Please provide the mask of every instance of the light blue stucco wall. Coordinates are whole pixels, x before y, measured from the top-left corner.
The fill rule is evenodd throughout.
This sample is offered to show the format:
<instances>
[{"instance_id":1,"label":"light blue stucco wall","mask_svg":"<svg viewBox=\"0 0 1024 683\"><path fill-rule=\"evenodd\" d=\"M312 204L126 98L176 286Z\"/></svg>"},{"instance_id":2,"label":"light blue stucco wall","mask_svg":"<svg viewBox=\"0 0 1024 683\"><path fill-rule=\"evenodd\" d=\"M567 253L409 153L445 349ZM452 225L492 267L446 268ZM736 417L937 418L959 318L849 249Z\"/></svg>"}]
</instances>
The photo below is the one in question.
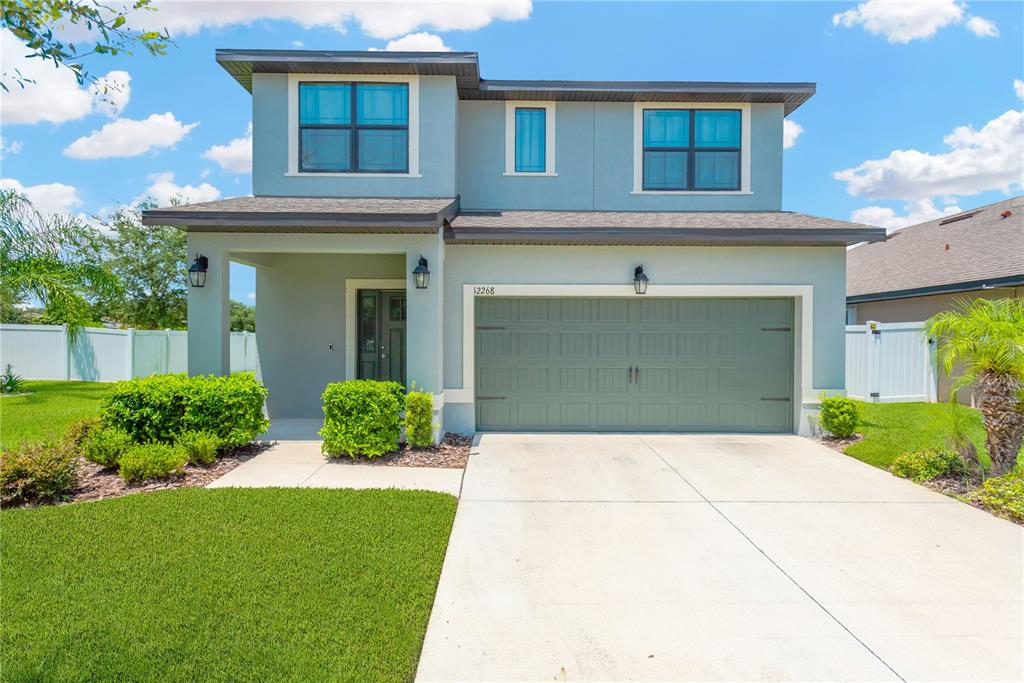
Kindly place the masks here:
<instances>
[{"instance_id":1,"label":"light blue stucco wall","mask_svg":"<svg viewBox=\"0 0 1024 683\"><path fill-rule=\"evenodd\" d=\"M781 206L783 106L775 104L755 104L751 106L751 195L704 194L681 195L665 194L632 194L634 165L634 107L632 103L582 103L562 102L556 103L555 177L505 176L505 102L460 101L458 111L458 187L463 208L476 209L709 211L714 210L779 210Z\"/></svg>"},{"instance_id":2,"label":"light blue stucco wall","mask_svg":"<svg viewBox=\"0 0 1024 683\"><path fill-rule=\"evenodd\" d=\"M315 174L288 177L288 74L253 74L253 194L274 196L377 197L453 197L456 193L456 116L457 94L454 76L420 76L419 81L419 157L420 177L360 177L356 174L345 177L333 177Z\"/></svg>"}]
</instances>

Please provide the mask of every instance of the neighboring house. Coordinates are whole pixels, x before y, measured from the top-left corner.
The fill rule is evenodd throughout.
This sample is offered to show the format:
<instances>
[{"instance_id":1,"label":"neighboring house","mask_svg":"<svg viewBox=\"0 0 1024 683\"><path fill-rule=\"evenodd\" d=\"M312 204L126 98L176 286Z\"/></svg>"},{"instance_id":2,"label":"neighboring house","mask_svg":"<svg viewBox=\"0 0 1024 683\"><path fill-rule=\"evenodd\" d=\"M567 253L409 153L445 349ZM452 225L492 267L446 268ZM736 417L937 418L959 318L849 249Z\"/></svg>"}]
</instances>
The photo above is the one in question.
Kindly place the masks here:
<instances>
[{"instance_id":1,"label":"neighboring house","mask_svg":"<svg viewBox=\"0 0 1024 683\"><path fill-rule=\"evenodd\" d=\"M922 322L936 313L950 309L955 300L965 298L985 298L1024 297L1024 196L1010 199L902 229L892 234L887 241L861 245L850 250L847 256L847 323L863 324L869 321L886 322ZM940 371L938 386L938 400L948 400L951 380Z\"/></svg>"},{"instance_id":2,"label":"neighboring house","mask_svg":"<svg viewBox=\"0 0 1024 683\"><path fill-rule=\"evenodd\" d=\"M505 430L806 431L804 412L815 407L819 392L844 389L845 247L885 237L879 228L781 211L784 118L815 93L810 83L496 81L480 79L476 53L325 52L220 50L216 59L253 97L253 196L147 211L147 224L171 224L188 231L189 254L206 258L205 286L189 288L189 368L192 373L228 372L228 262L256 266L258 348L271 419L319 417L321 393L328 382L359 377L393 379L434 393L438 420L448 431Z\"/></svg>"}]
</instances>

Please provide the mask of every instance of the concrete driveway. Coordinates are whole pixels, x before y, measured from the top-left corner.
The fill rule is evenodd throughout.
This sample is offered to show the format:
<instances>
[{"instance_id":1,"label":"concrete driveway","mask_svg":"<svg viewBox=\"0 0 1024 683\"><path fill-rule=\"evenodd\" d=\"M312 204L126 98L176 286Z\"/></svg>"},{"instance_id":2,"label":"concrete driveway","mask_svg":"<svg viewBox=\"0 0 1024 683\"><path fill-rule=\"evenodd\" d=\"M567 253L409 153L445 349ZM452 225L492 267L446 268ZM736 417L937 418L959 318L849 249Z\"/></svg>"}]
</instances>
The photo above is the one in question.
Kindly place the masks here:
<instances>
[{"instance_id":1,"label":"concrete driveway","mask_svg":"<svg viewBox=\"0 0 1024 683\"><path fill-rule=\"evenodd\" d=\"M1022 680L1022 650L1024 535L1021 528L796 436L485 434L469 466L419 666L419 681L515 680Z\"/></svg>"}]
</instances>

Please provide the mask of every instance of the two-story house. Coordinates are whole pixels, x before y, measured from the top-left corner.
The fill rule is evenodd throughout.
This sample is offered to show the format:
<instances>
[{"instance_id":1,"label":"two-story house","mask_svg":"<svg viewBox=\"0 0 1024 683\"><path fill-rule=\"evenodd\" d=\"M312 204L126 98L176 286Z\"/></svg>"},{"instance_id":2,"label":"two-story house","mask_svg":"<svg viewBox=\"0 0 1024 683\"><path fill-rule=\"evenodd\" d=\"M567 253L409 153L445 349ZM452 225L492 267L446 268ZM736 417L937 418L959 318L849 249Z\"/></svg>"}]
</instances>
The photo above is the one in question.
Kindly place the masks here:
<instances>
[{"instance_id":1,"label":"two-story house","mask_svg":"<svg viewBox=\"0 0 1024 683\"><path fill-rule=\"evenodd\" d=\"M195 282L188 295L189 369L192 374L229 372L228 265L232 260L256 267L258 357L272 419L318 418L324 385L347 378L389 378L434 393L439 420L447 431L508 430L802 431L820 392L844 389L845 258L848 244L885 239L881 229L781 210L783 120L816 91L810 83L495 81L480 78L476 53L436 53L219 50L216 60L253 98L253 196L148 211L146 223L175 225L186 231Z\"/></svg>"}]
</instances>

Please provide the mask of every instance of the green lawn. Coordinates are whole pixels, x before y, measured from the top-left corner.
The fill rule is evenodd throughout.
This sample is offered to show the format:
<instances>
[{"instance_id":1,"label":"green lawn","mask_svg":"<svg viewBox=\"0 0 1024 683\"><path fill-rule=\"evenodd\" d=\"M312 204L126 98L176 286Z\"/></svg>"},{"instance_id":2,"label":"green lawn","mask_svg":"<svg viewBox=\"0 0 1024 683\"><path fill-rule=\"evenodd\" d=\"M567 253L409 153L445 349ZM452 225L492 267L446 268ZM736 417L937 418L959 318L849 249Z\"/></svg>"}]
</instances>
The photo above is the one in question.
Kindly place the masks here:
<instances>
[{"instance_id":1,"label":"green lawn","mask_svg":"<svg viewBox=\"0 0 1024 683\"><path fill-rule=\"evenodd\" d=\"M80 419L97 415L99 404L111 385L107 383L62 381L31 381L26 383L29 395L0 397L0 445L11 446L22 440L37 442L61 437L68 424Z\"/></svg>"},{"instance_id":2,"label":"green lawn","mask_svg":"<svg viewBox=\"0 0 1024 683\"><path fill-rule=\"evenodd\" d=\"M888 468L894 458L904 452L928 448L941 449L946 447L945 440L950 428L950 405L943 403L867 403L857 401L861 416L861 422L856 431L864 435L864 439L845 448L845 453L880 468ZM968 434L986 461L984 449L985 433L978 410L964 408L970 414Z\"/></svg>"},{"instance_id":3,"label":"green lawn","mask_svg":"<svg viewBox=\"0 0 1024 683\"><path fill-rule=\"evenodd\" d=\"M445 494L389 490L241 489L182 489L94 502L34 509L17 509L0 512L0 540L4 553L0 591L0 665L4 680L260 681L305 680L409 681L414 675L456 506L456 499Z\"/></svg>"}]
</instances>

